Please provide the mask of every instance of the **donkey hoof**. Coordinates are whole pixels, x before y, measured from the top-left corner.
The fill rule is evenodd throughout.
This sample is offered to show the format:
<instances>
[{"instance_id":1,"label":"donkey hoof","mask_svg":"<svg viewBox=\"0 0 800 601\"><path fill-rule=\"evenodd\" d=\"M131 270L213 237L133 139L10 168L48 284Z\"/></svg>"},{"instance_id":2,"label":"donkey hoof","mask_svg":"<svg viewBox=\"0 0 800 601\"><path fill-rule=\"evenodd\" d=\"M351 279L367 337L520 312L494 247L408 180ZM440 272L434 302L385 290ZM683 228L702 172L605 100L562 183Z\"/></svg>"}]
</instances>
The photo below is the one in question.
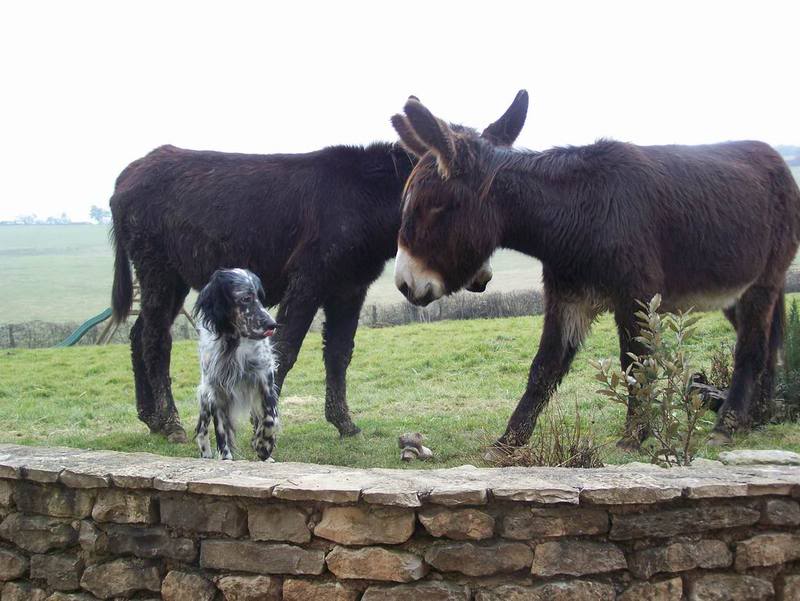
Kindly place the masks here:
<instances>
[{"instance_id":1,"label":"donkey hoof","mask_svg":"<svg viewBox=\"0 0 800 601\"><path fill-rule=\"evenodd\" d=\"M486 449L482 457L485 462L492 464L497 464L502 463L508 460L512 453L512 449L507 446L492 445Z\"/></svg>"},{"instance_id":2,"label":"donkey hoof","mask_svg":"<svg viewBox=\"0 0 800 601\"><path fill-rule=\"evenodd\" d=\"M180 444L188 442L188 438L186 433L183 428L178 427L178 428L165 433L168 442L175 444Z\"/></svg>"},{"instance_id":3,"label":"donkey hoof","mask_svg":"<svg viewBox=\"0 0 800 601\"><path fill-rule=\"evenodd\" d=\"M725 432L715 430L712 432L707 441L707 446L717 447L729 445L733 442L731 435Z\"/></svg>"},{"instance_id":4,"label":"donkey hoof","mask_svg":"<svg viewBox=\"0 0 800 601\"><path fill-rule=\"evenodd\" d=\"M641 447L641 442L634 436L625 436L617 441L616 447L622 451L630 453L636 453L640 451Z\"/></svg>"},{"instance_id":5,"label":"donkey hoof","mask_svg":"<svg viewBox=\"0 0 800 601\"><path fill-rule=\"evenodd\" d=\"M361 432L361 428L352 423L337 427L341 438L351 437L359 435Z\"/></svg>"}]
</instances>

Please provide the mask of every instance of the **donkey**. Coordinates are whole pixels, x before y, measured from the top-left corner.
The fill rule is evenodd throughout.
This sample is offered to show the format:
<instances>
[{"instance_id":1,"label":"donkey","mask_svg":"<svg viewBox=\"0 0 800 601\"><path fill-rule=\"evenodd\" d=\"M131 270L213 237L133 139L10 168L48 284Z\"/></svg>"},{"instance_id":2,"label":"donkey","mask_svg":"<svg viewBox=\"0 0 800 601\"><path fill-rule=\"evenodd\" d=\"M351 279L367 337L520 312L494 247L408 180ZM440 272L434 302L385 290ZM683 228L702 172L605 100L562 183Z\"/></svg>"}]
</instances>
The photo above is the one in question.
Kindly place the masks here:
<instances>
[{"instance_id":1,"label":"donkey","mask_svg":"<svg viewBox=\"0 0 800 601\"><path fill-rule=\"evenodd\" d=\"M646 352L637 340L636 302L661 292L666 310L722 308L738 334L730 393L719 411L710 444L726 444L735 430L749 425L751 400L761 394L771 395L772 378L782 341L784 276L797 250L800 233L800 190L782 157L765 143L745 141L699 146L639 146L606 139L584 147L556 148L541 152L494 148L467 130L455 131L412 97L392 120L403 144L420 159L405 187L395 275L396 285L412 304L423 305L461 288L498 246L508 247L537 258L542 262L545 303L543 334L529 373L527 387L503 434L489 454L528 442L538 416L561 381L598 313L613 311L618 330L623 371L632 362L628 354ZM620 447L637 448L648 433L635 424L636 402L632 398Z\"/></svg>"},{"instance_id":2,"label":"donkey","mask_svg":"<svg viewBox=\"0 0 800 601\"><path fill-rule=\"evenodd\" d=\"M273 339L279 365L274 379L278 391L296 360L300 346L319 307L324 309L323 355L326 372L325 416L344 437L360 432L350 416L346 400L346 371L351 359L358 320L369 285L379 277L387 260L395 255L402 189L415 161L399 144L375 143L365 147L335 146L304 154L251 155L187 150L165 145L129 165L118 178L111 202L115 263L112 304L116 322L126 319L132 304L131 261L141 285L141 312L130 332L138 417L155 433L162 433L174 442L187 439L173 400L169 371L171 347L170 328L190 288L201 289L217 268L242 267L254 272L264 282L265 306L280 305L276 318L281 327ZM481 137L493 145L511 145L521 130L527 113L527 98L517 100L500 119L486 128ZM487 266L471 287L480 292L492 274Z\"/></svg>"}]
</instances>

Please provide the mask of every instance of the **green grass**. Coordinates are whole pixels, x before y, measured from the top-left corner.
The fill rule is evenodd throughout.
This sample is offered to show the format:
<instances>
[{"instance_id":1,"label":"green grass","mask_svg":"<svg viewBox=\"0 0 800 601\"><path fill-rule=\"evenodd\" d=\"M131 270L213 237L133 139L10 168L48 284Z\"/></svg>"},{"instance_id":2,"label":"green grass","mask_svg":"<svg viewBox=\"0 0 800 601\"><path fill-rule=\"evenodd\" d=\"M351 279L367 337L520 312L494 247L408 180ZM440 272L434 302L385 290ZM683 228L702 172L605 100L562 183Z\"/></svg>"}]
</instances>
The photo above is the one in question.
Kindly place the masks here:
<instances>
[{"instance_id":1,"label":"green grass","mask_svg":"<svg viewBox=\"0 0 800 601\"><path fill-rule=\"evenodd\" d=\"M298 461L368 467L401 467L396 437L406 431L423 431L436 455L436 461L410 467L442 467L469 463L480 465L481 448L500 434L525 385L528 369L543 325L541 316L509 319L444 322L359 331L355 355L349 373L349 399L354 418L364 431L360 437L341 441L323 416L324 376L318 334L309 334L296 367L287 378L281 403L283 427L275 457L280 461ZM62 445L86 448L152 452L169 455L196 456L195 444L172 445L149 433L136 418L128 348L122 345L102 347L2 351L0 378L0 413L4 417L0 441L40 445ZM624 419L624 408L598 396L589 359L619 355L613 320L607 315L600 319L553 402L562 405L570 417L577 401L585 424L597 441L604 444L604 461L614 463L645 458L618 453L613 444L620 434ZM193 392L198 379L196 345L188 341L174 344L172 370L175 397L187 428L192 428L197 415ZM736 447L800 450L800 423L770 427L736 439ZM720 314L704 315L694 349L698 367L707 366L709 354L720 344L733 342L733 332ZM253 458L248 445L250 424L243 424L240 439L241 456ZM709 428L714 414L708 414L704 428ZM701 454L713 457L716 453L708 448Z\"/></svg>"}]
</instances>

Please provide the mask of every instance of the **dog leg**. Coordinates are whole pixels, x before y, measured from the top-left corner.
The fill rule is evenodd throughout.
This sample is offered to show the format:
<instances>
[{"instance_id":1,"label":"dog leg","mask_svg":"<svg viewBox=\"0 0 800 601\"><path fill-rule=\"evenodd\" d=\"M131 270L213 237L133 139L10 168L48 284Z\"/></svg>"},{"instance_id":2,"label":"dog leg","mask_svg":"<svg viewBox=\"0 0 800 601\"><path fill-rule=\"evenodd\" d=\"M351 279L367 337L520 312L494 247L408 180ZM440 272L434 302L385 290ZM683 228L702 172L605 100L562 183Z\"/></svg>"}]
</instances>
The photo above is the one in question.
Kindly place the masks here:
<instances>
[{"instance_id":1,"label":"dog leg","mask_svg":"<svg viewBox=\"0 0 800 601\"><path fill-rule=\"evenodd\" d=\"M201 458L213 458L213 454L210 443L210 439L208 429L212 416L212 409L214 405L214 401L211 391L202 385L198 391L199 411L200 409L196 430L196 439L200 452Z\"/></svg>"},{"instance_id":2,"label":"dog leg","mask_svg":"<svg viewBox=\"0 0 800 601\"><path fill-rule=\"evenodd\" d=\"M216 395L216 401L213 407L213 416L215 427L216 441L220 459L225 460L233 460L233 450L235 447L235 431L233 421L229 412L230 403L221 401L220 395Z\"/></svg>"},{"instance_id":3,"label":"dog leg","mask_svg":"<svg viewBox=\"0 0 800 601\"><path fill-rule=\"evenodd\" d=\"M279 423L277 404L278 398L273 374L269 373L261 388L261 411L256 423L252 440L252 447L262 461L268 460L274 450L276 442L276 435Z\"/></svg>"}]
</instances>

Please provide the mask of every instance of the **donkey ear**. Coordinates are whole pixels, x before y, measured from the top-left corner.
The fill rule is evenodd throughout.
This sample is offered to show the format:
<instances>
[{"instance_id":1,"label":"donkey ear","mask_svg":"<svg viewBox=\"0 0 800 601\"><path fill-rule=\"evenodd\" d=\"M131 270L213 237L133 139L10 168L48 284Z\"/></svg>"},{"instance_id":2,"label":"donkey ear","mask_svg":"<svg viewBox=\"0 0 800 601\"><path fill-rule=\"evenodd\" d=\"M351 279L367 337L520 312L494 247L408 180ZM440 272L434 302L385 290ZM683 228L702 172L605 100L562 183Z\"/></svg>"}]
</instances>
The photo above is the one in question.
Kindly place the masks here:
<instances>
[{"instance_id":1,"label":"donkey ear","mask_svg":"<svg viewBox=\"0 0 800 601\"><path fill-rule=\"evenodd\" d=\"M414 132L408 120L404 115L396 114L391 119L391 123L398 134L403 147L417 158L421 158L426 153L428 149L417 136Z\"/></svg>"},{"instance_id":2,"label":"donkey ear","mask_svg":"<svg viewBox=\"0 0 800 601\"><path fill-rule=\"evenodd\" d=\"M494 144L500 146L511 146L517 138L521 131L525 123L529 102L528 92L520 89L511 105L499 119L487 127L480 136Z\"/></svg>"},{"instance_id":3,"label":"donkey ear","mask_svg":"<svg viewBox=\"0 0 800 601\"><path fill-rule=\"evenodd\" d=\"M218 336L233 331L233 326L231 322L232 302L224 278L216 271L198 296L194 309L195 316L199 318L204 327Z\"/></svg>"},{"instance_id":4,"label":"donkey ear","mask_svg":"<svg viewBox=\"0 0 800 601\"><path fill-rule=\"evenodd\" d=\"M455 164L455 147L452 131L446 123L436 117L423 105L412 96L406 103L404 109L410 125L419 140L436 156L438 169L443 178L447 179L454 170Z\"/></svg>"}]
</instances>

